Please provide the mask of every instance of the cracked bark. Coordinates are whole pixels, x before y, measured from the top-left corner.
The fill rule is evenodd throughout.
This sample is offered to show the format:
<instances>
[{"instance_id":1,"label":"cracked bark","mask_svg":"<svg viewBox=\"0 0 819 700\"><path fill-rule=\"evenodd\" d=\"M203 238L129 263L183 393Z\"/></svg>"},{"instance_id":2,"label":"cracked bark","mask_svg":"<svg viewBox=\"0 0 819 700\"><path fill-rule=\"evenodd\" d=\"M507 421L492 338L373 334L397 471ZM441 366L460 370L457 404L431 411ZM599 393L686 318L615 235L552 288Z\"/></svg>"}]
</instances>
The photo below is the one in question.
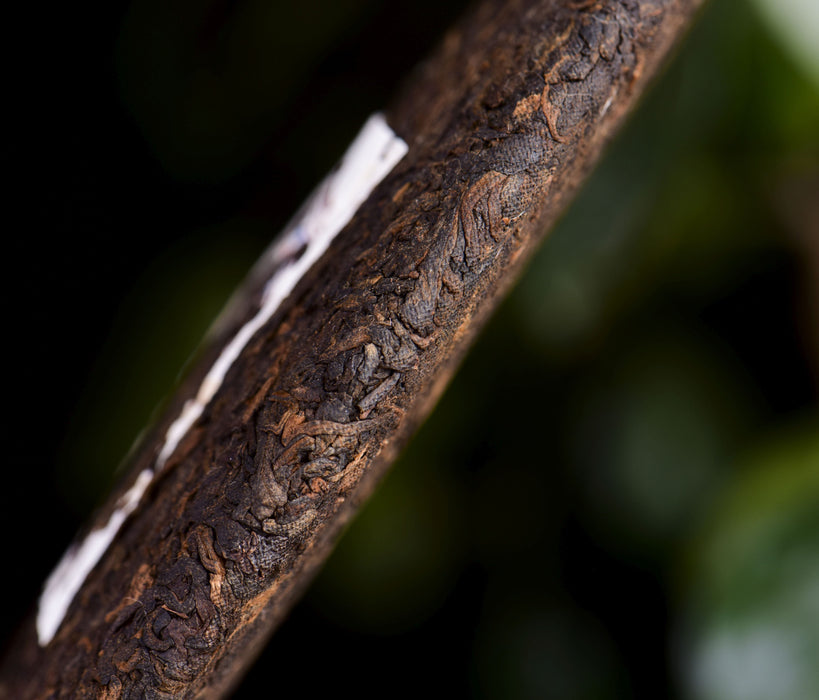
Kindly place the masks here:
<instances>
[{"instance_id":1,"label":"cracked bark","mask_svg":"<svg viewBox=\"0 0 819 700\"><path fill-rule=\"evenodd\" d=\"M256 333L229 371L225 383L187 434L73 601L53 641L39 648L32 621L25 624L0 676L2 697L219 697L227 693L315 573L343 527L434 404L470 342L563 209L695 13L699 0L580 0L576 1L486 0L449 33L435 54L414 72L388 113L389 124L410 145L409 153L375 191L272 318ZM88 527L101 527L140 472L153 466L167 428L197 388L221 349L254 312L266 271L256 270L163 416L134 453L127 475Z\"/></svg>"}]
</instances>

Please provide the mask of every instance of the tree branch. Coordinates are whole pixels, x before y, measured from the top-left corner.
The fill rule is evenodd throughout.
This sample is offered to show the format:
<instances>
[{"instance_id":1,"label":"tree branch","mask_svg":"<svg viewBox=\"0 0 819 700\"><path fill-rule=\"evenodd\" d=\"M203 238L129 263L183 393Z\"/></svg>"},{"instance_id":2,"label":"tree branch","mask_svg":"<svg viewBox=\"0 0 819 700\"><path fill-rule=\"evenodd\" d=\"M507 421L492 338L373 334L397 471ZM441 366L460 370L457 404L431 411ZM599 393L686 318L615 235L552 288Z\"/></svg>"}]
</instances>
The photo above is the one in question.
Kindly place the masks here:
<instances>
[{"instance_id":1,"label":"tree branch","mask_svg":"<svg viewBox=\"0 0 819 700\"><path fill-rule=\"evenodd\" d=\"M438 51L414 73L386 117L409 151L367 197L337 237L326 235L327 253L316 243L334 200L353 201L349 185L367 163L328 184L305 219L297 219L284 242L263 258L213 330L199 361L132 458L127 476L101 509L52 581L52 595L68 598L54 613L26 623L0 677L0 695L11 697L220 697L230 689L311 579L343 528L434 404L470 342L568 202L695 12L698 0L591 0L579 1L487 0L448 34ZM375 157L393 165L385 153L401 143L388 129ZM78 578L76 595L68 582Z\"/></svg>"}]
</instances>

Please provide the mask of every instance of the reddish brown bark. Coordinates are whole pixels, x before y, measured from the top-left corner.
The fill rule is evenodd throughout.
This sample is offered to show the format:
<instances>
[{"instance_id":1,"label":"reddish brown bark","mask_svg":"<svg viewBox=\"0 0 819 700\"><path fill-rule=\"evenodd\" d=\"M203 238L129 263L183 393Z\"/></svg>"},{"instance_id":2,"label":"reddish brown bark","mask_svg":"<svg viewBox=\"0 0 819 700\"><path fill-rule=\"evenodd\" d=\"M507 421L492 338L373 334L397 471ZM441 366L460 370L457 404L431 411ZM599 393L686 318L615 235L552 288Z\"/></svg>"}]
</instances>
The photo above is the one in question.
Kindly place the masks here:
<instances>
[{"instance_id":1,"label":"reddish brown bark","mask_svg":"<svg viewBox=\"0 0 819 700\"><path fill-rule=\"evenodd\" d=\"M413 74L388 114L391 125L410 146L408 155L377 189L271 320L255 335L231 369L223 386L187 435L74 600L55 638L42 649L30 622L1 672L0 691L6 697L220 697L231 687L310 580L340 532L436 400L473 337L575 191L695 13L698 0L487 0L448 34L439 50ZM231 335L249 319L261 289L255 276L163 416L133 457L129 474L91 525L104 523L138 472L152 466L166 430Z\"/></svg>"}]
</instances>

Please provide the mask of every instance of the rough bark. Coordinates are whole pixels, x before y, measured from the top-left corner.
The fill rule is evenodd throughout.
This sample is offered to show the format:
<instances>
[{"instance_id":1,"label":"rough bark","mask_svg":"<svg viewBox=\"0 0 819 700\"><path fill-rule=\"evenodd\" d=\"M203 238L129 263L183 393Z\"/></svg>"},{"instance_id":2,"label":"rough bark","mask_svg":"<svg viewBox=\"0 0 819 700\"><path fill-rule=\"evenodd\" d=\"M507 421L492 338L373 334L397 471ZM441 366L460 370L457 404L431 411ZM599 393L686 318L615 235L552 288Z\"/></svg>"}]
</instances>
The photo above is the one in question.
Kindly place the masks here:
<instances>
[{"instance_id":1,"label":"rough bark","mask_svg":"<svg viewBox=\"0 0 819 700\"><path fill-rule=\"evenodd\" d=\"M269 322L252 339L228 373L225 383L190 430L73 601L57 635L44 649L37 645L33 622L26 623L0 677L2 697L221 697L229 690L310 580L340 532L436 400L473 337L571 197L696 11L698 0L486 0L448 34L439 49L410 79L388 114L390 125L411 146L408 154L376 190ZM222 347L252 314L260 295L264 269L251 277L166 412L133 456L128 475L88 527L104 523L139 472L152 467L167 427L196 389Z\"/></svg>"}]
</instances>

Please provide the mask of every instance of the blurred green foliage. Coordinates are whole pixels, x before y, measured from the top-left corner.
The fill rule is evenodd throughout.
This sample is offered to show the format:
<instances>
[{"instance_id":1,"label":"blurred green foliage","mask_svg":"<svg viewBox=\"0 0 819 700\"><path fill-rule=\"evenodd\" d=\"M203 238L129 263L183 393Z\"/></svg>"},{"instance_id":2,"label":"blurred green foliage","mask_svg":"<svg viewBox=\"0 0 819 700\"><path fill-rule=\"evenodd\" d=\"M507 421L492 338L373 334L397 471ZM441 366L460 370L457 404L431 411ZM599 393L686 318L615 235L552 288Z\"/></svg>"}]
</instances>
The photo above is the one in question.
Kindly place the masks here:
<instances>
[{"instance_id":1,"label":"blurred green foliage","mask_svg":"<svg viewBox=\"0 0 819 700\"><path fill-rule=\"evenodd\" d=\"M819 182L819 86L750 4L737 0L713 0L679 53L485 332L433 415L346 535L307 598L272 641L238 695L256 698L275 665L322 694L344 679L358 695L441 694L512 698L678 697L699 700L800 700L819 696L819 452L815 377L818 349L807 342L817 321L799 275L812 274L792 222L815 228L780 195L797 182ZM351 22L369 22L373 5L351 0L333 7L311 35L290 35L277 10L246 2L231 20L197 17L212 24L210 61L196 62L195 33L152 3L135 3L124 25L119 52L123 98L163 168L174 178L211 181L232 177L266 141L262 127L305 85L303 76ZM241 215L199 231L157 259L126 300L63 452L62 479L77 508L85 510L156 401L269 234L263 216ZM312 168L327 168L350 131L343 120L333 126L338 145L307 144L304 158ZM283 70L246 81L252 66L284 58ZM314 100L345 110L331 84ZM315 126L313 112L304 116L306 134ZM299 152L293 144L280 144L284 154Z\"/></svg>"}]
</instances>

